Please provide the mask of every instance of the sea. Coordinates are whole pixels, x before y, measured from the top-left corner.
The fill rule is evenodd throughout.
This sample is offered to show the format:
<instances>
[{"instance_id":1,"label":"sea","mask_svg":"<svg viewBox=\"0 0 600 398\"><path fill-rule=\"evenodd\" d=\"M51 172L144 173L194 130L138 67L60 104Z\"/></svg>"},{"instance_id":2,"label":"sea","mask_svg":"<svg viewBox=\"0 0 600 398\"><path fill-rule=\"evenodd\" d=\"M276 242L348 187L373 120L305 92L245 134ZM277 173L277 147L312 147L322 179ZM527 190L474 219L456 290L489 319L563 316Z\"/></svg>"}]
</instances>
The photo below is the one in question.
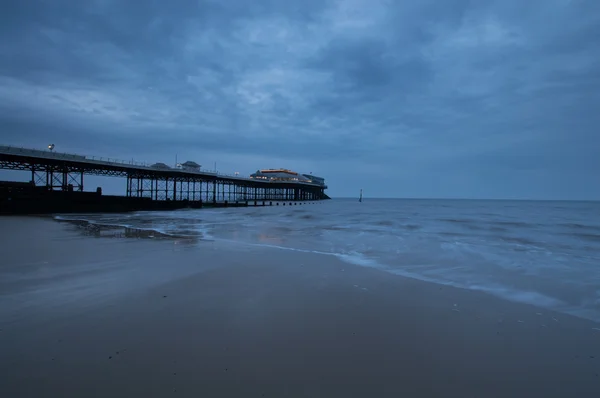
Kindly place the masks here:
<instances>
[{"instance_id":1,"label":"sea","mask_svg":"<svg viewBox=\"0 0 600 398\"><path fill-rule=\"evenodd\" d=\"M600 322L600 202L461 200L369 199L360 202L355 199L339 199L295 205L238 208L194 209L160 212L144 212L113 214L73 214L55 216L61 220L77 220L99 225L116 226L208 241L219 240L237 244L275 247L284 250L313 252L336 257L347 263L440 284L481 291L513 301L527 303Z\"/></svg>"}]
</instances>

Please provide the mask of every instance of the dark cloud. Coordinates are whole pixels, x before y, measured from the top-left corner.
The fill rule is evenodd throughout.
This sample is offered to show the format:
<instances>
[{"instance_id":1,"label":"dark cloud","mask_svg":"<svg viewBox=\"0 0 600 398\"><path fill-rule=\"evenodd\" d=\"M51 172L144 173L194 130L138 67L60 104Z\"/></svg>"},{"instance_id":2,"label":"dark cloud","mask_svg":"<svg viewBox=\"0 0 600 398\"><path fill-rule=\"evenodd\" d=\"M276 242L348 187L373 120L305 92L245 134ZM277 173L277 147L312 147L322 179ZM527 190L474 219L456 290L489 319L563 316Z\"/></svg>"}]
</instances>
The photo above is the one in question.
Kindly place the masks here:
<instances>
[{"instance_id":1,"label":"dark cloud","mask_svg":"<svg viewBox=\"0 0 600 398\"><path fill-rule=\"evenodd\" d=\"M284 166L307 169L328 178L332 195L354 194L359 184L373 195L393 196L567 198L600 198L598 155L600 118L597 108L600 101L600 4L591 0L539 0L523 2L501 0L407 1L276 1L161 1L73 0L33 1L0 3L0 119L4 143L29 146L45 146L49 140L64 150L153 161L172 158L175 153L205 163L217 160L225 167L249 172L259 167Z\"/></svg>"}]
</instances>

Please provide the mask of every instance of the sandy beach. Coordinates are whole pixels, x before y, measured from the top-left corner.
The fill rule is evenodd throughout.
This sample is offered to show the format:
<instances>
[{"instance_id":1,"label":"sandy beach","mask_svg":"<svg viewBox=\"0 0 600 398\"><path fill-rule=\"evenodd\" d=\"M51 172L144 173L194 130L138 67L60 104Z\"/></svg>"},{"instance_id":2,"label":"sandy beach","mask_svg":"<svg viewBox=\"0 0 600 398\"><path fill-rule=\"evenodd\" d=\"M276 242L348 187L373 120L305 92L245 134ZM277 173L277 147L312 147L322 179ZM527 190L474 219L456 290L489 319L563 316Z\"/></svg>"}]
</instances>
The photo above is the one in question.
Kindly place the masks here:
<instances>
[{"instance_id":1,"label":"sandy beach","mask_svg":"<svg viewBox=\"0 0 600 398\"><path fill-rule=\"evenodd\" d=\"M483 293L423 282L343 262L333 256L220 242L165 238L156 234L117 230L102 231L36 217L0 217L0 396L5 397L418 397L600 397L600 323L503 300Z\"/></svg>"}]
</instances>

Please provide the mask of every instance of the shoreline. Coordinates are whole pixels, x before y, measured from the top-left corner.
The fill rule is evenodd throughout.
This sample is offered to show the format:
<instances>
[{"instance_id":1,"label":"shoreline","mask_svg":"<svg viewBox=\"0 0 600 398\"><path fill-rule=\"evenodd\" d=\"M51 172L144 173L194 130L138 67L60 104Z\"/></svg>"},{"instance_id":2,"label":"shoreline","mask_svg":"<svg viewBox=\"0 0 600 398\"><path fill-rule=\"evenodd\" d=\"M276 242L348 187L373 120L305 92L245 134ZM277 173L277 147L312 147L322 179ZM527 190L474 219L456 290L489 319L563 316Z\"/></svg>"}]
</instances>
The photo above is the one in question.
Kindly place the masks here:
<instances>
[{"instance_id":1,"label":"shoreline","mask_svg":"<svg viewBox=\"0 0 600 398\"><path fill-rule=\"evenodd\" d=\"M600 393L600 331L597 323L498 298L485 293L434 284L344 262L331 256L205 241L190 244L178 239L131 239L119 236L84 236L79 229L48 219L22 218L13 223L0 218L3 235L2 248L6 253L0 281L0 338L6 355L0 369L5 376L0 383L0 392L7 396L163 396L174 393L185 396L323 396L419 396L555 397ZM30 250L17 254L13 248L26 237L32 240Z\"/></svg>"},{"instance_id":2,"label":"shoreline","mask_svg":"<svg viewBox=\"0 0 600 398\"><path fill-rule=\"evenodd\" d=\"M376 269L393 277L406 278L422 282L487 294L510 302L535 306L547 311L552 311L559 314L572 316L600 324L600 314L579 308L568 306L557 298L534 291L519 291L501 285L491 286L465 286L452 281L445 281L406 271L389 267L369 258L357 257L347 254L321 251L283 246L272 244L246 242L237 240L220 239L210 236L206 237L202 234L194 235L167 233L151 228L147 229L123 225L99 223L84 219L66 219L59 216L47 216L47 218L62 223L75 225L81 228L83 234L98 237L111 237L149 239L161 239L185 241L189 244L218 241L226 245L241 245L258 248L276 249L293 253L310 253L333 257L349 265ZM548 303L545 305L539 303L542 301Z\"/></svg>"}]
</instances>

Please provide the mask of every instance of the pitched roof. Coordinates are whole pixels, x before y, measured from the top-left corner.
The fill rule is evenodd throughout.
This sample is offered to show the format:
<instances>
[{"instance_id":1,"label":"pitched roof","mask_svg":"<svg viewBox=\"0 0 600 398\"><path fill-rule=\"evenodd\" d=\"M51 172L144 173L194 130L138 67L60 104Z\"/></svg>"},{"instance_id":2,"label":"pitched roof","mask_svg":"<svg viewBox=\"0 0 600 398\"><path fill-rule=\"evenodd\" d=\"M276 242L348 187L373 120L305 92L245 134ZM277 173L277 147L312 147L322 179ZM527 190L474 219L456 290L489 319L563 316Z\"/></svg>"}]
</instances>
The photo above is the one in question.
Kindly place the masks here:
<instances>
[{"instance_id":1,"label":"pitched roof","mask_svg":"<svg viewBox=\"0 0 600 398\"><path fill-rule=\"evenodd\" d=\"M193 161L187 161L184 163L182 163L182 166L198 168L196 167L201 167L202 166Z\"/></svg>"},{"instance_id":2,"label":"pitched roof","mask_svg":"<svg viewBox=\"0 0 600 398\"><path fill-rule=\"evenodd\" d=\"M166 165L165 163L159 162L154 164L150 167L157 168L170 169L170 166Z\"/></svg>"}]
</instances>

